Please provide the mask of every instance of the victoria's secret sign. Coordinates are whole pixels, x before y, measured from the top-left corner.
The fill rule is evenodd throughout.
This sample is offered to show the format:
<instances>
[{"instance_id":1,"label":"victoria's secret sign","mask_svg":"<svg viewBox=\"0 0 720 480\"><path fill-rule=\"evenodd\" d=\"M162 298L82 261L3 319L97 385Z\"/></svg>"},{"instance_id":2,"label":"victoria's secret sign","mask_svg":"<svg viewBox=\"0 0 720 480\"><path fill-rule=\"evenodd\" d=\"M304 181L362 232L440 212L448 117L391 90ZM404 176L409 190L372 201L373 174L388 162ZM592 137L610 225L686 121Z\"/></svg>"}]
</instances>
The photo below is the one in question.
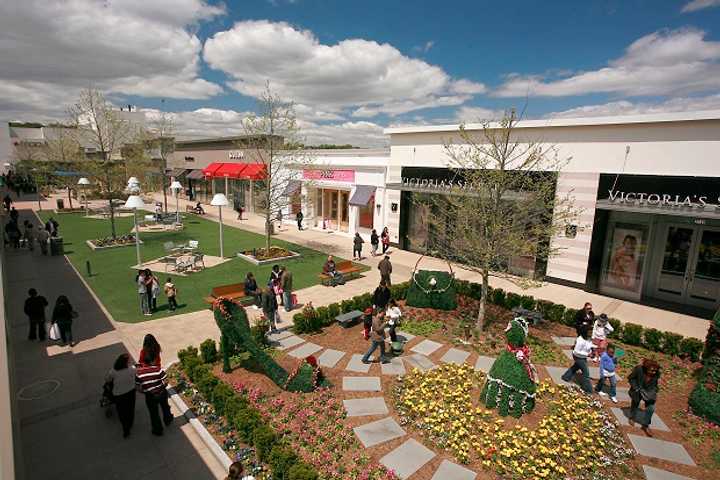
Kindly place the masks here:
<instances>
[{"instance_id":1,"label":"victoria's secret sign","mask_svg":"<svg viewBox=\"0 0 720 480\"><path fill-rule=\"evenodd\" d=\"M419 178L402 177L402 186L407 187L441 190L466 189L467 185L464 181L456 179Z\"/></svg>"},{"instance_id":2,"label":"victoria's secret sign","mask_svg":"<svg viewBox=\"0 0 720 480\"><path fill-rule=\"evenodd\" d=\"M720 196L714 196L699 194L686 195L662 193L628 192L609 189L607 201L614 204L622 204L644 206L679 207L684 207L701 209L712 208L720 211Z\"/></svg>"}]
</instances>

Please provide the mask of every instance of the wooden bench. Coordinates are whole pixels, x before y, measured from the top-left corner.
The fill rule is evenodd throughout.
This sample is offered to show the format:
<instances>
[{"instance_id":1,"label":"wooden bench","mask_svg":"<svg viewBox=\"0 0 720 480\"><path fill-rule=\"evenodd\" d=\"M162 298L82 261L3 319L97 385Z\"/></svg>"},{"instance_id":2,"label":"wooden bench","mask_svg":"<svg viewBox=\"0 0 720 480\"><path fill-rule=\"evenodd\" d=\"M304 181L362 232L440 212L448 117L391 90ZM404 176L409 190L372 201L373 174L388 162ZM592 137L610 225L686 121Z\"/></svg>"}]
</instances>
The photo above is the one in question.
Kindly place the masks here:
<instances>
[{"instance_id":1,"label":"wooden bench","mask_svg":"<svg viewBox=\"0 0 720 480\"><path fill-rule=\"evenodd\" d=\"M355 325L358 321L363 316L363 312L358 310L354 310L337 316L335 319L338 323L338 324L344 328L348 328L351 326Z\"/></svg>"},{"instance_id":2,"label":"wooden bench","mask_svg":"<svg viewBox=\"0 0 720 480\"><path fill-rule=\"evenodd\" d=\"M224 297L232 300L244 306L253 304L255 300L253 296L247 296L244 291L244 283L239 283L237 284L225 285L212 288L210 295L204 298L205 303L212 304L218 297Z\"/></svg>"},{"instance_id":3,"label":"wooden bench","mask_svg":"<svg viewBox=\"0 0 720 480\"><path fill-rule=\"evenodd\" d=\"M342 261L337 263L336 264L336 271L343 275L344 280L350 280L358 276L362 269L361 267L355 265L350 261ZM328 285L333 277L325 273L321 273L318 275L323 285Z\"/></svg>"}]
</instances>

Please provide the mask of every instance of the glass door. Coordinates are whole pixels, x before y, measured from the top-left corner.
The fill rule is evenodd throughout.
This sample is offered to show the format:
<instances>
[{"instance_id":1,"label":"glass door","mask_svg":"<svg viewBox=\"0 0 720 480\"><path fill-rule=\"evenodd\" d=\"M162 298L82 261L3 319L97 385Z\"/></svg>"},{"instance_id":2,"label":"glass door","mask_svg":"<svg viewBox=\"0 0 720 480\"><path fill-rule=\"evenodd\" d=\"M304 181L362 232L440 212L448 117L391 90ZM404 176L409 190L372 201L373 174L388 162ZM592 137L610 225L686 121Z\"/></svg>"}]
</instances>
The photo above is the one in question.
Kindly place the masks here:
<instances>
[{"instance_id":1,"label":"glass door","mask_svg":"<svg viewBox=\"0 0 720 480\"><path fill-rule=\"evenodd\" d=\"M691 261L693 252L693 246L696 234L696 227L668 225L665 231L662 263L659 270L656 291L658 297L664 299L681 303L685 302L687 284L689 279Z\"/></svg>"},{"instance_id":2,"label":"glass door","mask_svg":"<svg viewBox=\"0 0 720 480\"><path fill-rule=\"evenodd\" d=\"M687 290L687 303L715 310L720 304L720 229L699 229L697 236L697 246L689 268Z\"/></svg>"},{"instance_id":3,"label":"glass door","mask_svg":"<svg viewBox=\"0 0 720 480\"><path fill-rule=\"evenodd\" d=\"M349 191L339 191L340 200L339 223L341 231L347 232L349 228Z\"/></svg>"}]
</instances>

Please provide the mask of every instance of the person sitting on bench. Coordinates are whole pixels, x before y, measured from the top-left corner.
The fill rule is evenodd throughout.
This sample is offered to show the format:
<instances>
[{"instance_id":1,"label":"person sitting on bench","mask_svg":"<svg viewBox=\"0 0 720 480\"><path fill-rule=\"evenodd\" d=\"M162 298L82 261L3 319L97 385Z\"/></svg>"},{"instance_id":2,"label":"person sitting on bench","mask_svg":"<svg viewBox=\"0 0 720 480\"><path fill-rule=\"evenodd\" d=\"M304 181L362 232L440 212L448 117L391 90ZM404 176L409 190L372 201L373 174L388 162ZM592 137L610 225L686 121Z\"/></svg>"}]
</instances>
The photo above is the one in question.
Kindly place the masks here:
<instances>
[{"instance_id":1,"label":"person sitting on bench","mask_svg":"<svg viewBox=\"0 0 720 480\"><path fill-rule=\"evenodd\" d=\"M323 267L323 273L331 278L331 283L334 287L339 284L341 285L345 283L344 277L341 273L336 270L336 264L333 259L333 255L330 255L325 263Z\"/></svg>"},{"instance_id":2,"label":"person sitting on bench","mask_svg":"<svg viewBox=\"0 0 720 480\"><path fill-rule=\"evenodd\" d=\"M246 296L253 297L254 300L253 305L255 309L258 309L261 304L261 292L259 288L252 272L248 272L244 284L244 292Z\"/></svg>"},{"instance_id":3,"label":"person sitting on bench","mask_svg":"<svg viewBox=\"0 0 720 480\"><path fill-rule=\"evenodd\" d=\"M197 214L203 214L205 213L203 208L200 202L197 202L197 203L194 209Z\"/></svg>"}]
</instances>

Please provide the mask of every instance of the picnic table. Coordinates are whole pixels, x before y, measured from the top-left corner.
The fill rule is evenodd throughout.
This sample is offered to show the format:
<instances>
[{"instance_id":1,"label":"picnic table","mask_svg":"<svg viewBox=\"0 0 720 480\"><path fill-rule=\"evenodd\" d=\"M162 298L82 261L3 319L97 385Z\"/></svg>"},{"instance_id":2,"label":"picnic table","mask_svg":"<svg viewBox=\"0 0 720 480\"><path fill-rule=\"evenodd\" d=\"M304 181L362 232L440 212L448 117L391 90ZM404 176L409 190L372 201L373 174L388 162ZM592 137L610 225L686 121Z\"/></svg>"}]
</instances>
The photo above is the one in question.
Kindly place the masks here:
<instances>
[{"instance_id":1,"label":"picnic table","mask_svg":"<svg viewBox=\"0 0 720 480\"><path fill-rule=\"evenodd\" d=\"M363 312L358 310L355 310L339 315L335 318L338 323L344 328L348 328L353 325L356 324L359 319L363 316Z\"/></svg>"}]
</instances>

